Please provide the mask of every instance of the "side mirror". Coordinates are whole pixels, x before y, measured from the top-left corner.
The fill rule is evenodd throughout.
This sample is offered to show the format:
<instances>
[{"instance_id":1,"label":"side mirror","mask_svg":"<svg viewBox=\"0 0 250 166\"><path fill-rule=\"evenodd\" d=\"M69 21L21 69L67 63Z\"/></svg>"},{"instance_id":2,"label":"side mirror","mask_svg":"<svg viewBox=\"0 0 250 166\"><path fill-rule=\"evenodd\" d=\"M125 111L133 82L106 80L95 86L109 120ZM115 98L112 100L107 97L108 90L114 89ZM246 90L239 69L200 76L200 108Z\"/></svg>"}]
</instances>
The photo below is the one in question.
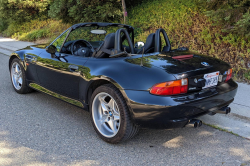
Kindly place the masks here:
<instances>
[{"instance_id":1,"label":"side mirror","mask_svg":"<svg viewBox=\"0 0 250 166\"><path fill-rule=\"evenodd\" d=\"M145 45L144 42L140 41L135 44L135 48L140 49Z\"/></svg>"},{"instance_id":2,"label":"side mirror","mask_svg":"<svg viewBox=\"0 0 250 166\"><path fill-rule=\"evenodd\" d=\"M51 45L47 47L46 50L47 52L51 54L55 54L57 52L57 48L53 45Z\"/></svg>"}]
</instances>

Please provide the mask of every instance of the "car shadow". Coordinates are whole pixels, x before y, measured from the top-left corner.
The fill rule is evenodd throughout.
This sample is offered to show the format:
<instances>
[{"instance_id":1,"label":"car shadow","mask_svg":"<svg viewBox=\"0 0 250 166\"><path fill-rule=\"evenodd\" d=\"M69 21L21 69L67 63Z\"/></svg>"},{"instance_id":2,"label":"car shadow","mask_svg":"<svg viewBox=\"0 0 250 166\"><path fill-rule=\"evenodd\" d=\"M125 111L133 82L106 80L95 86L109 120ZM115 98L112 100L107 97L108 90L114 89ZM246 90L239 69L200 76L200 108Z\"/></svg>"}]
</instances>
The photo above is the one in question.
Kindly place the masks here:
<instances>
[{"instance_id":1,"label":"car shadow","mask_svg":"<svg viewBox=\"0 0 250 166\"><path fill-rule=\"evenodd\" d=\"M19 104L19 113L15 113L19 120L12 121L13 123L11 128L3 127L8 134L0 138L6 138L11 142L15 142L17 147L23 147L34 150L36 152L43 152L45 155L34 157L39 160L45 158L50 162L55 161L47 156L53 155L69 164L69 160L73 158L81 163L86 161L101 164L108 162L106 158L112 158L125 164L126 161L107 153L107 149L115 153L128 158L132 161L144 160L148 162L158 160L160 164L165 162L167 156L177 161L180 156L184 160L190 160L194 162L212 161L229 163L234 163L234 160L238 160L244 163L250 160L246 154L250 154L250 142L244 139L206 126L196 129L189 127L178 129L163 130L141 129L139 133L131 140L118 144L114 145L106 143L99 138L93 128L90 119L89 113L79 108L61 101L50 96L37 92L26 95L15 94L24 104ZM216 159L218 154L222 159ZM227 157L230 153L230 159Z\"/></svg>"}]
</instances>

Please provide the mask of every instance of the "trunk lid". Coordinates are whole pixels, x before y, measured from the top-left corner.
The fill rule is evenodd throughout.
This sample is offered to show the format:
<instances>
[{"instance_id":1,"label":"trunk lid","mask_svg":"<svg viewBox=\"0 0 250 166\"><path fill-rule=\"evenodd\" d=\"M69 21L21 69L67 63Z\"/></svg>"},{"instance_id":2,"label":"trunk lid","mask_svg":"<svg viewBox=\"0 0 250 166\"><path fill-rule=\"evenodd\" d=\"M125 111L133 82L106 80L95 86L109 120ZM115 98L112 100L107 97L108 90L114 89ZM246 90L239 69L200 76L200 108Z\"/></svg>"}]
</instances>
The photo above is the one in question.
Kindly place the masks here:
<instances>
[{"instance_id":1,"label":"trunk lid","mask_svg":"<svg viewBox=\"0 0 250 166\"><path fill-rule=\"evenodd\" d=\"M188 88L189 91L194 91L201 90L203 86L204 86L204 81L206 82L203 75L211 73L218 72L219 76L219 80L218 84L224 82L226 78L226 71L230 68L229 64L219 59L208 56L203 55L188 51L176 51L176 52L145 55L142 63L144 67L155 67L163 70L170 74L172 74L178 79L184 78L188 78L189 82L188 83L189 87ZM132 63L141 63L141 57L137 56L129 60Z\"/></svg>"}]
</instances>

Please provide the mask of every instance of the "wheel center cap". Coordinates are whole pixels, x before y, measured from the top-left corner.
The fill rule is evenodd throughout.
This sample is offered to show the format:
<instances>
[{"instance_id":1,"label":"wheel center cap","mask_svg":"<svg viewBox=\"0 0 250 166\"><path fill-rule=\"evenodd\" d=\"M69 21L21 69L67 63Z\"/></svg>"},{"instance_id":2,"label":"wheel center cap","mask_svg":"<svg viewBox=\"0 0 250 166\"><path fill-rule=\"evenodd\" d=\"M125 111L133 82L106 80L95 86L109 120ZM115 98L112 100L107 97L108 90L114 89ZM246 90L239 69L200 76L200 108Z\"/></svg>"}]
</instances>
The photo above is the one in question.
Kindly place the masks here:
<instances>
[{"instance_id":1,"label":"wheel center cap","mask_svg":"<svg viewBox=\"0 0 250 166\"><path fill-rule=\"evenodd\" d=\"M109 116L112 116L113 115L111 111L109 112Z\"/></svg>"}]
</instances>

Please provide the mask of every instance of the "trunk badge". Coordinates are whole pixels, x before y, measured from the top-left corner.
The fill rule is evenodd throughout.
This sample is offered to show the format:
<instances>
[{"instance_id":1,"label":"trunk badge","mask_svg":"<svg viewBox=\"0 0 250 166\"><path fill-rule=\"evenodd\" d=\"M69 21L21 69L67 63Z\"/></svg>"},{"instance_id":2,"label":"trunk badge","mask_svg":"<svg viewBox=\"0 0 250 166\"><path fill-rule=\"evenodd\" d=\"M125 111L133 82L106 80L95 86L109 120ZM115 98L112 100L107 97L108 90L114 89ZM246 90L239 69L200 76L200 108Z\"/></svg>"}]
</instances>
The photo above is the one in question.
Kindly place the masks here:
<instances>
[{"instance_id":1,"label":"trunk badge","mask_svg":"<svg viewBox=\"0 0 250 166\"><path fill-rule=\"evenodd\" d=\"M199 81L195 78L194 81L196 83Z\"/></svg>"},{"instance_id":2,"label":"trunk badge","mask_svg":"<svg viewBox=\"0 0 250 166\"><path fill-rule=\"evenodd\" d=\"M210 65L206 62L202 62L200 63L204 66L208 66Z\"/></svg>"}]
</instances>

